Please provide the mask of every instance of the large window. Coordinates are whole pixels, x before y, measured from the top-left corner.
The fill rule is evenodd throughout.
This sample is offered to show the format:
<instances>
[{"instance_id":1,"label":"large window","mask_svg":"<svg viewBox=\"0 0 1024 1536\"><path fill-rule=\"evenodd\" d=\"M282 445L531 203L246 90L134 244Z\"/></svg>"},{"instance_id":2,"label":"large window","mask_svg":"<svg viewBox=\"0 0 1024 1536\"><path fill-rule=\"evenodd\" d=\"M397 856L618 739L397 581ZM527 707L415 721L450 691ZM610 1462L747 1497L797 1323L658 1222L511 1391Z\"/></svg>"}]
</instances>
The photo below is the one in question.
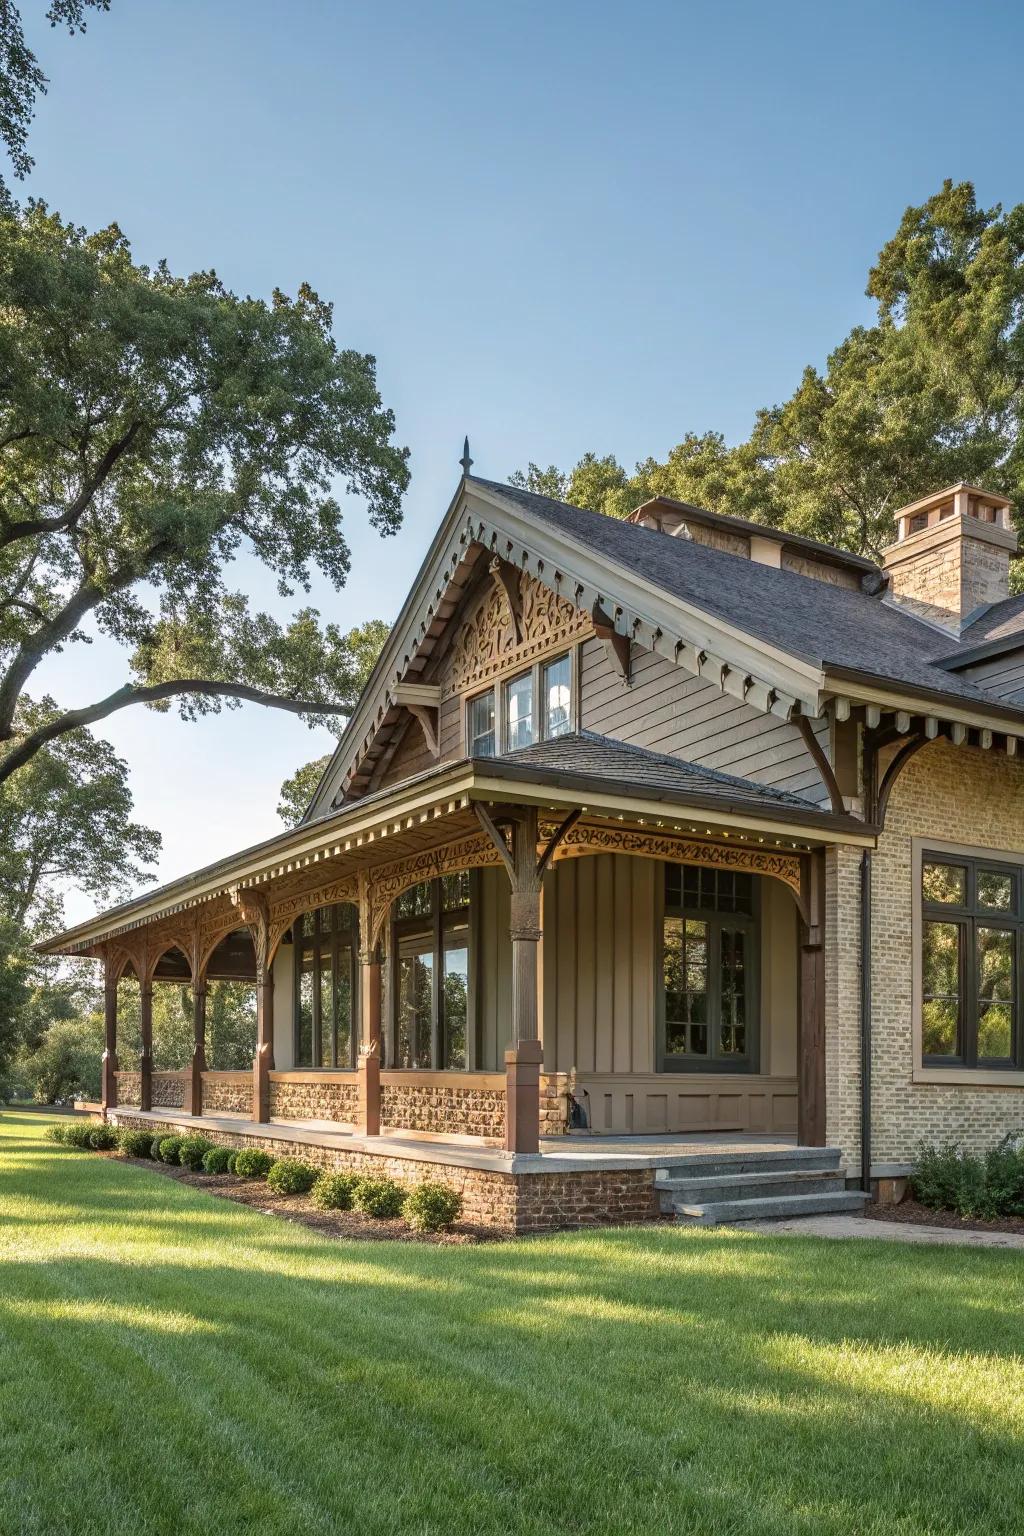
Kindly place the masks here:
<instances>
[{"instance_id":1,"label":"large window","mask_svg":"<svg viewBox=\"0 0 1024 1536\"><path fill-rule=\"evenodd\" d=\"M391 931L392 978L389 1064L399 1068L466 1070L469 1064L470 988L470 910L471 874L465 872L413 886L397 899L393 907Z\"/></svg>"},{"instance_id":2,"label":"large window","mask_svg":"<svg viewBox=\"0 0 1024 1536\"><path fill-rule=\"evenodd\" d=\"M566 653L548 661L542 662L468 699L466 703L465 732L467 755L478 758L515 751L541 740L553 739L574 729L574 667L572 654Z\"/></svg>"},{"instance_id":3,"label":"large window","mask_svg":"<svg viewBox=\"0 0 1024 1536\"><path fill-rule=\"evenodd\" d=\"M756 1071L758 1051L757 940L754 879L750 874L704 867L666 865L662 971L663 1033L661 1054L663 1070Z\"/></svg>"},{"instance_id":4,"label":"large window","mask_svg":"<svg viewBox=\"0 0 1024 1536\"><path fill-rule=\"evenodd\" d=\"M350 1069L356 1065L357 1047L358 909L348 903L307 912L294 924L293 937L295 960L295 1044L294 1059L296 1067Z\"/></svg>"},{"instance_id":5,"label":"large window","mask_svg":"<svg viewBox=\"0 0 1024 1536\"><path fill-rule=\"evenodd\" d=\"M922 1056L924 1066L982 1067L987 1069L1014 1068L1021 1064L1022 1011L1019 985L1024 927L1021 868L978 859L925 851L922 862L921 907L921 970Z\"/></svg>"}]
</instances>

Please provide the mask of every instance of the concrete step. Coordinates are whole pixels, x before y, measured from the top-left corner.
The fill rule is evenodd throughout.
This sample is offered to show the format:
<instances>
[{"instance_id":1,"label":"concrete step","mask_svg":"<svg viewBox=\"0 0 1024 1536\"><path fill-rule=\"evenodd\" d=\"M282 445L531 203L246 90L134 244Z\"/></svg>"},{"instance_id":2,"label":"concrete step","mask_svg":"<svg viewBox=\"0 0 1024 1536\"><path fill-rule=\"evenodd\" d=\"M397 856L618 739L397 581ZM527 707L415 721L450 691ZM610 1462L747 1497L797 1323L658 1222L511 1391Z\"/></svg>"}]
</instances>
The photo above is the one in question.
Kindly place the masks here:
<instances>
[{"instance_id":1,"label":"concrete step","mask_svg":"<svg viewBox=\"0 0 1024 1536\"><path fill-rule=\"evenodd\" d=\"M676 1177L655 1181L664 1209L669 1209L673 1200L694 1204L720 1200L735 1200L816 1193L841 1193L847 1187L843 1170L825 1170L789 1170L694 1177Z\"/></svg>"},{"instance_id":2,"label":"concrete step","mask_svg":"<svg viewBox=\"0 0 1024 1536\"><path fill-rule=\"evenodd\" d=\"M747 1150L734 1153L719 1151L672 1156L657 1166L658 1179L696 1176L731 1176L736 1174L781 1171L835 1171L839 1169L842 1154L838 1148L794 1147L761 1151Z\"/></svg>"},{"instance_id":3,"label":"concrete step","mask_svg":"<svg viewBox=\"0 0 1024 1536\"><path fill-rule=\"evenodd\" d=\"M867 1197L860 1191L829 1192L719 1201L696 1202L676 1197L672 1202L677 1222L690 1225L707 1225L841 1212L859 1212Z\"/></svg>"}]
</instances>

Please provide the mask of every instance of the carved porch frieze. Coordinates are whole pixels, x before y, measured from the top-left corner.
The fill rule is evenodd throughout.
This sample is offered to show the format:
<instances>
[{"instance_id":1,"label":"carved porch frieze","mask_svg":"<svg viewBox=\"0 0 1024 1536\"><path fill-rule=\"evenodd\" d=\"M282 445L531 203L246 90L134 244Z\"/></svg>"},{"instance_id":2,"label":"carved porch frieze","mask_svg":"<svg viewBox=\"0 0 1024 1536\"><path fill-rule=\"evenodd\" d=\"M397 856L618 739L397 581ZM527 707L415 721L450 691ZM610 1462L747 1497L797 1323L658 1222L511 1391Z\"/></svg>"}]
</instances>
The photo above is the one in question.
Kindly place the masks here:
<instances>
[{"instance_id":1,"label":"carved porch frieze","mask_svg":"<svg viewBox=\"0 0 1024 1536\"><path fill-rule=\"evenodd\" d=\"M801 863L799 855L734 841L724 842L704 841L671 834L652 832L626 827L610 827L580 822L568 831L554 854L555 861L604 852L626 854L686 864L692 864L761 874L782 881L799 897L801 888ZM554 829L554 822L541 827L542 835Z\"/></svg>"}]
</instances>

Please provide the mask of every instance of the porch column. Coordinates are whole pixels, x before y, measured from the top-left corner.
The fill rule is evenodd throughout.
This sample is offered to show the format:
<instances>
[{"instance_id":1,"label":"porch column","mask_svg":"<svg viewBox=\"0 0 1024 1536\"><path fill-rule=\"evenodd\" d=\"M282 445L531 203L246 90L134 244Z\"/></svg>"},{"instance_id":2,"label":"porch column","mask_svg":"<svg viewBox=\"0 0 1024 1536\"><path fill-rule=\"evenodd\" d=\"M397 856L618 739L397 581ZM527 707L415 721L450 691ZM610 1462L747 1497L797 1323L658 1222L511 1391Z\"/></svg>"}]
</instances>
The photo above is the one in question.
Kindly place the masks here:
<instances>
[{"instance_id":1,"label":"porch column","mask_svg":"<svg viewBox=\"0 0 1024 1536\"><path fill-rule=\"evenodd\" d=\"M804 856L801 906L798 1033L798 1143L807 1146L824 1146L826 1142L825 1034L825 851L818 849Z\"/></svg>"},{"instance_id":2,"label":"porch column","mask_svg":"<svg viewBox=\"0 0 1024 1536\"><path fill-rule=\"evenodd\" d=\"M141 1038L140 1061L140 1108L146 1112L152 1108L152 1073L153 1067L152 1020L153 984L151 978L140 982L140 1028Z\"/></svg>"},{"instance_id":3,"label":"porch column","mask_svg":"<svg viewBox=\"0 0 1024 1536\"><path fill-rule=\"evenodd\" d=\"M102 1059L101 1090L101 1104L104 1111L117 1108L117 1083L116 1074L118 1070L117 1045L117 999L118 977L112 970L109 959L105 961L104 982L104 1049Z\"/></svg>"},{"instance_id":4,"label":"porch column","mask_svg":"<svg viewBox=\"0 0 1024 1536\"><path fill-rule=\"evenodd\" d=\"M274 1016L273 995L274 991L272 965L262 963L258 966L257 985L257 1044L253 1072L253 1120L262 1123L267 1123L270 1118L270 1073L274 1068Z\"/></svg>"},{"instance_id":5,"label":"porch column","mask_svg":"<svg viewBox=\"0 0 1024 1536\"><path fill-rule=\"evenodd\" d=\"M381 1114L380 1068L381 1064L381 992L382 983L380 951L378 946L371 950L360 950L360 998L361 1042L357 1066L358 1086L357 1128L362 1135L375 1136L380 1134Z\"/></svg>"},{"instance_id":6,"label":"porch column","mask_svg":"<svg viewBox=\"0 0 1024 1536\"><path fill-rule=\"evenodd\" d=\"M201 975L193 984L193 1021L194 1041L193 1052L187 1078L184 1111L195 1116L202 1115L202 1075L206 1068L205 1042L207 989L205 975Z\"/></svg>"}]
</instances>

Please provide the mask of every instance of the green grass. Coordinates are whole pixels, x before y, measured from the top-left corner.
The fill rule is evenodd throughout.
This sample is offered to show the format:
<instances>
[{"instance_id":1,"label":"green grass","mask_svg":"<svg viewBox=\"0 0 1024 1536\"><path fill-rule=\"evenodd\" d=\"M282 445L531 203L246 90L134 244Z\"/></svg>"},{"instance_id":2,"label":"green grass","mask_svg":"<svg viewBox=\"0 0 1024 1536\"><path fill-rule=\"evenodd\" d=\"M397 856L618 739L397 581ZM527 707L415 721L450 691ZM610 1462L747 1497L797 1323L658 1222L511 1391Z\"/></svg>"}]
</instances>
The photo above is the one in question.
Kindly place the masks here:
<instances>
[{"instance_id":1,"label":"green grass","mask_svg":"<svg viewBox=\"0 0 1024 1536\"><path fill-rule=\"evenodd\" d=\"M11 1112L0 1117L0 1532L75 1536L354 1533L358 1536L676 1533L1019 1533L1024 1492L1024 1266L1020 1253L809 1240L675 1229L606 1231L468 1248L337 1242L188 1189L156 1173L41 1141L45 1119Z\"/></svg>"}]
</instances>

